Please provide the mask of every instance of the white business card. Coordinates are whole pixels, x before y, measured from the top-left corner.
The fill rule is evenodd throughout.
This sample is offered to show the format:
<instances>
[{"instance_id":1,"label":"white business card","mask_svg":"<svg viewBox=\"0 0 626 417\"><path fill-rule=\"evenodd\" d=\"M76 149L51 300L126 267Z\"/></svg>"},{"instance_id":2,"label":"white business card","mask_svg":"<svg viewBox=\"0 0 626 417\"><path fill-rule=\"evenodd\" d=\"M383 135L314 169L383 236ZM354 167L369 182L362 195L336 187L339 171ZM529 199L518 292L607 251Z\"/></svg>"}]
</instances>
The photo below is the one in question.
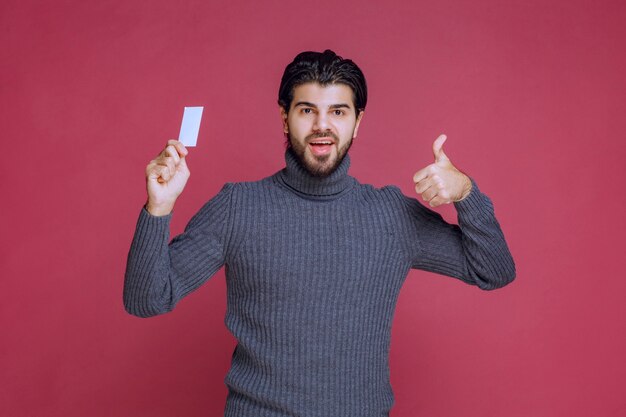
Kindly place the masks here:
<instances>
[{"instance_id":1,"label":"white business card","mask_svg":"<svg viewBox=\"0 0 626 417\"><path fill-rule=\"evenodd\" d=\"M179 141L183 143L186 147L191 147L196 146L200 125L202 115L203 111L203 107L185 107L179 136Z\"/></svg>"}]
</instances>

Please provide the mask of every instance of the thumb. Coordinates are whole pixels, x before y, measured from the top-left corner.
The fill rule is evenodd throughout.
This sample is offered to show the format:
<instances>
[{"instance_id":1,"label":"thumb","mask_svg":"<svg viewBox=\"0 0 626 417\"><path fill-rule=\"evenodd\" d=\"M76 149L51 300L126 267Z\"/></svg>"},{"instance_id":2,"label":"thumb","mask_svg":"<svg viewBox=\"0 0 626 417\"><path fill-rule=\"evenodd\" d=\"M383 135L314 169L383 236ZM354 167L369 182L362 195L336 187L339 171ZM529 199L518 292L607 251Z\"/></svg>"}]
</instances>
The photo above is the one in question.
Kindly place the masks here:
<instances>
[{"instance_id":1,"label":"thumb","mask_svg":"<svg viewBox=\"0 0 626 417\"><path fill-rule=\"evenodd\" d=\"M435 162L446 161L450 160L449 159L443 150L443 145L447 138L447 136L443 134L442 134L434 141L433 146L433 152L435 160Z\"/></svg>"}]
</instances>

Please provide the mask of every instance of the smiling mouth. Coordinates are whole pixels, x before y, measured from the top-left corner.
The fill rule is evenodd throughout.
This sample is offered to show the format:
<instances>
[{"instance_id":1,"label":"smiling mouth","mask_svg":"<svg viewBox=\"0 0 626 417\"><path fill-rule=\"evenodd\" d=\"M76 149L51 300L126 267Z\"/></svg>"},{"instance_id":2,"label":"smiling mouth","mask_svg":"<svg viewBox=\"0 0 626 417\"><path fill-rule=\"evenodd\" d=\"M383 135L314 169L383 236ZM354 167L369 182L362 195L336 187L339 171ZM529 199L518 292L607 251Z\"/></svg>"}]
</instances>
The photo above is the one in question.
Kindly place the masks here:
<instances>
[{"instance_id":1,"label":"smiling mouth","mask_svg":"<svg viewBox=\"0 0 626 417\"><path fill-rule=\"evenodd\" d=\"M309 147L313 155L317 157L324 157L324 158L328 157L331 153L335 142L330 138L316 138L309 141Z\"/></svg>"},{"instance_id":2,"label":"smiling mouth","mask_svg":"<svg viewBox=\"0 0 626 417\"><path fill-rule=\"evenodd\" d=\"M334 143L335 142L331 139L327 138L317 138L310 141L309 142L310 145L315 146L324 146L333 145Z\"/></svg>"}]
</instances>

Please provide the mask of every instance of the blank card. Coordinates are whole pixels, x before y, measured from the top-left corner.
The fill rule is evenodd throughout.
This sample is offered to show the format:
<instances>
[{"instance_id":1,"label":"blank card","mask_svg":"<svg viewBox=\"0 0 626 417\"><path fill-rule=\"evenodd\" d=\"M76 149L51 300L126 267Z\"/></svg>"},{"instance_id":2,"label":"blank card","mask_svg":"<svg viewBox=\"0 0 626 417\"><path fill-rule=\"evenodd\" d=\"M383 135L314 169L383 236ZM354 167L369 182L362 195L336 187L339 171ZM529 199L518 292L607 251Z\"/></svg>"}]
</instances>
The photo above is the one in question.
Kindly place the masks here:
<instances>
[{"instance_id":1,"label":"blank card","mask_svg":"<svg viewBox=\"0 0 626 417\"><path fill-rule=\"evenodd\" d=\"M186 147L191 147L196 146L200 125L202 115L203 111L203 107L185 107L179 137L179 141L183 143Z\"/></svg>"}]
</instances>

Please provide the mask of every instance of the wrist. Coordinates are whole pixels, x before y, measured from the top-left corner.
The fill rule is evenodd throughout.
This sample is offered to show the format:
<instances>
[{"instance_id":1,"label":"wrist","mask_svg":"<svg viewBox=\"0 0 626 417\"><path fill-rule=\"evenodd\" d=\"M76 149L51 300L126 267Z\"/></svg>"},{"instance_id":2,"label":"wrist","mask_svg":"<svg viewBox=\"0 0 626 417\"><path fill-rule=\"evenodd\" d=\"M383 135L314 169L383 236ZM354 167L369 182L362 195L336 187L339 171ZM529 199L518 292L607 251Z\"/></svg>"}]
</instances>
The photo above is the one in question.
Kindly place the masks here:
<instances>
[{"instance_id":1,"label":"wrist","mask_svg":"<svg viewBox=\"0 0 626 417\"><path fill-rule=\"evenodd\" d=\"M459 202L465 199L470 193L472 189L472 183L470 179L467 175L465 175L464 182L463 190L461 196L456 200L453 202Z\"/></svg>"},{"instance_id":2,"label":"wrist","mask_svg":"<svg viewBox=\"0 0 626 417\"><path fill-rule=\"evenodd\" d=\"M149 201L144 206L147 211L154 216L164 216L168 215L172 212L174 204L154 204Z\"/></svg>"}]
</instances>

